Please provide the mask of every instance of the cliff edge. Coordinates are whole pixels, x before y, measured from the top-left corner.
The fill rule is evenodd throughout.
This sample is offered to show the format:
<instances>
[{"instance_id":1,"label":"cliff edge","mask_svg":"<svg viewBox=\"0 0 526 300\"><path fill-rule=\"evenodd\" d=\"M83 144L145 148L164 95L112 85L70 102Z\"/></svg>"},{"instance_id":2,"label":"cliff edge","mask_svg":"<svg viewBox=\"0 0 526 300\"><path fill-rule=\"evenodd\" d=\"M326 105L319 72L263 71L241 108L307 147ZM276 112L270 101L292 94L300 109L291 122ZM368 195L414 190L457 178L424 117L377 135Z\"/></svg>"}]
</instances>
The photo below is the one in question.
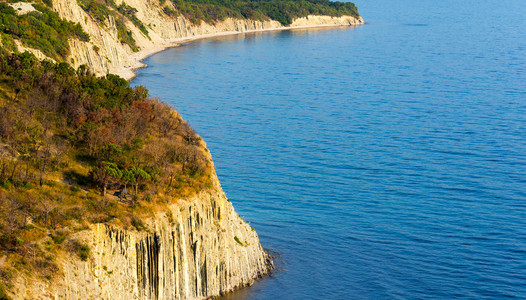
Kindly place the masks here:
<instances>
[{"instance_id":1,"label":"cliff edge","mask_svg":"<svg viewBox=\"0 0 526 300\"><path fill-rule=\"evenodd\" d=\"M261 247L256 232L235 211L220 189L216 188L208 191L204 191L190 199L182 200L170 205L168 210L147 221L146 231L125 230L106 224L96 224L71 236L70 240L77 240L88 246L90 250L89 258L84 261L73 255L64 252L59 260L59 268L61 275L53 280L36 280L34 276L18 276L10 291L15 299L185 299L204 298L221 295L250 284L256 279L268 274L271 264L270 259Z\"/></svg>"},{"instance_id":2,"label":"cliff edge","mask_svg":"<svg viewBox=\"0 0 526 300\"><path fill-rule=\"evenodd\" d=\"M184 299L217 296L249 284L270 271L270 259L260 246L256 231L237 214L221 189L210 154L201 138L170 106L148 96L148 92L143 86L131 87L127 81L115 75L97 77L84 68L72 69L68 64L40 61L30 53L9 53L0 48L0 207L0 299Z\"/></svg>"},{"instance_id":3,"label":"cliff edge","mask_svg":"<svg viewBox=\"0 0 526 300\"><path fill-rule=\"evenodd\" d=\"M323 26L349 26L363 24L354 6L348 5L355 16L306 15L277 21L250 10L244 10L251 18L231 16L204 21L190 18L191 14L176 6L181 1L143 0L43 0L36 3L0 4L0 12L7 23L1 26L0 69L0 172L0 299L188 299L218 296L250 284L256 279L269 273L272 266L270 258L262 248L255 230L236 213L222 190L214 169L210 154L202 140L181 117L168 106L150 97L144 87L130 87L127 81L113 74L129 79L134 76L133 70L142 66L141 58L191 39L235 33ZM54 36L43 42L41 37L52 32ZM12 54L15 50L34 53Z\"/></svg>"}]
</instances>

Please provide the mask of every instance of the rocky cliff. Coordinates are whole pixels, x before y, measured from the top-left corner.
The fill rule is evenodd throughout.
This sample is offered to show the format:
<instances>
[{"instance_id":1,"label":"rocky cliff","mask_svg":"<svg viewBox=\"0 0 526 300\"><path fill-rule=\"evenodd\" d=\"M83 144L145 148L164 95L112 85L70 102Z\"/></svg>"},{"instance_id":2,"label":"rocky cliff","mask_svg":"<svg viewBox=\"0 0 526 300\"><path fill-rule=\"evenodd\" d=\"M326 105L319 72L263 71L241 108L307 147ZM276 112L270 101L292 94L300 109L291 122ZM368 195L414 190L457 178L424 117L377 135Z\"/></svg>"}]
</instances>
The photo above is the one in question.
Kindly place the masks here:
<instances>
[{"instance_id":1,"label":"rocky cliff","mask_svg":"<svg viewBox=\"0 0 526 300\"><path fill-rule=\"evenodd\" d=\"M70 237L68 241L79 241L89 246L90 254L85 261L69 251L62 251L58 258L58 273L48 280L40 280L29 274L19 274L9 289L9 294L15 299L176 299L202 298L220 295L249 284L270 271L271 261L259 243L257 234L235 211L225 196L215 176L213 187L201 192L189 199L182 199L168 205L168 209L156 213L155 217L145 220L146 229L142 231L128 230L105 224L94 224ZM172 17L166 14L157 0L125 0L124 3L137 10L136 16L146 27L147 35L128 20L126 24L136 42L139 51L135 51L127 44L119 41L117 21L110 15L104 23L94 19L79 6L77 0L52 0L54 9L60 17L80 24L90 37L90 42L83 42L76 39L70 39L71 52L68 61L75 67L85 64L98 75L113 73L129 79L134 75L133 70L142 66L140 59L186 40L216 35L258 31L284 29L279 22L270 20L264 21L229 19L213 24L202 22L198 25L191 23L183 17ZM288 28L319 26L345 26L363 24L362 18L349 17L308 16L294 20ZM24 47L18 42L19 49L32 51L40 58L45 57L42 52ZM124 2L116 0L116 6ZM165 2L164 6L173 5Z\"/></svg>"},{"instance_id":2,"label":"rocky cliff","mask_svg":"<svg viewBox=\"0 0 526 300\"><path fill-rule=\"evenodd\" d=\"M2 141L0 150L0 299L186 299L219 295L248 284L270 271L270 260L261 247L256 233L235 211L223 192L216 175L210 154L201 138L169 106L147 97L144 88L131 88L125 80L112 76L101 78L76 72L62 64L39 63L30 55L15 54L0 58L3 83L0 87L0 113ZM88 119L67 111L80 109L91 116L102 115L103 123L92 117L90 127L106 129L85 134L75 121ZM95 147L90 134L106 137L89 156L89 147ZM14 100L13 85L26 88ZM56 122L42 124L40 112ZM40 135L29 128L46 128L48 134ZM32 158L21 162L19 148ZM45 159L52 160L52 168L41 168ZM39 155L40 148L45 142L48 155ZM15 139L23 136L31 136L20 143ZM108 98L114 100L109 104L102 102ZM70 135L69 139L59 138L66 134ZM107 107L114 107L110 116Z\"/></svg>"},{"instance_id":3,"label":"rocky cliff","mask_svg":"<svg viewBox=\"0 0 526 300\"><path fill-rule=\"evenodd\" d=\"M74 255L66 253L60 260L60 275L49 281L40 281L31 276L18 277L11 291L15 299L183 299L202 298L224 294L237 288L250 284L256 279L268 273L270 269L270 260L261 247L256 232L235 211L220 189L201 192L192 199L182 200L169 206L169 210L148 221L148 230L140 232L136 231L125 231L108 225L98 224L71 237L89 245L91 253L87 261L83 261Z\"/></svg>"},{"instance_id":4,"label":"rocky cliff","mask_svg":"<svg viewBox=\"0 0 526 300\"><path fill-rule=\"evenodd\" d=\"M281 29L285 28L278 22L273 20L263 21L235 19L229 19L213 24L202 22L198 25L191 23L182 16L174 18L166 14L157 0L116 0L117 5L124 3L137 10L136 16L147 27L148 37L129 21L126 25L136 41L140 51L134 53L128 45L119 42L116 24L112 17L104 24L98 23L78 5L77 0L53 0L53 8L62 18L79 23L91 38L90 42L83 42L76 40L71 40L71 49L70 62L76 67L82 64L86 64L97 74L114 73L128 79L134 76L133 70L142 66L140 60L154 53L175 45L187 39L203 37L219 34ZM320 16L310 16L303 18L297 19L287 28L317 26L338 26L363 24L363 19L349 16L336 17ZM170 7L170 2L163 5Z\"/></svg>"}]
</instances>

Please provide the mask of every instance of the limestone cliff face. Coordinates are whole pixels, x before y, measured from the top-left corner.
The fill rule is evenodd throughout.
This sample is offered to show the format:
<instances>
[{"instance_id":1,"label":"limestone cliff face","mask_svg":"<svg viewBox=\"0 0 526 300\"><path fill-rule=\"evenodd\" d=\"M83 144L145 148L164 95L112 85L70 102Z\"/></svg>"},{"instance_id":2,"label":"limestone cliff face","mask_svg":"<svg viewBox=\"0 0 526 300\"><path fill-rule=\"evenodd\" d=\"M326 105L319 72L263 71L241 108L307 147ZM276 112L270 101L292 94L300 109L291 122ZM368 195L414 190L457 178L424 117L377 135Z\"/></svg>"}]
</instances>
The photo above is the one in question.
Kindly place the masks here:
<instances>
[{"instance_id":1,"label":"limestone cliff face","mask_svg":"<svg viewBox=\"0 0 526 300\"><path fill-rule=\"evenodd\" d=\"M216 296L249 284L269 271L269 259L261 247L256 232L241 218L235 212L231 204L220 190L200 192L194 199L172 204L166 212L148 221L148 232L128 231L102 224L93 225L90 230L81 231L71 238L82 240L89 245L91 250L90 258L86 261L82 261L72 253L61 259L61 275L49 282L37 281L31 278L20 278L13 291L15 299L169 299L189 299Z\"/></svg>"},{"instance_id":2,"label":"limestone cliff face","mask_svg":"<svg viewBox=\"0 0 526 300\"><path fill-rule=\"evenodd\" d=\"M175 45L183 40L217 34L245 32L276 29L283 28L279 22L270 20L264 21L230 19L212 24L203 22L199 25L193 24L183 17L172 18L163 12L161 4L156 0L115 0L117 5L124 3L138 10L136 16L147 28L149 37L145 35L129 21L126 25L131 31L141 51L133 52L129 46L121 43L117 37L117 30L115 21L110 17L106 24L100 24L96 22L78 5L77 0L53 0L53 9L63 18L74 22L78 22L91 37L90 42L71 41L71 54L69 60L76 67L82 64L87 64L93 72L99 75L110 73L117 74L129 79L134 76L133 69L143 66L139 61L154 53ZM362 18L356 18L348 16L339 17L317 16L308 16L294 21L289 27L319 26L335 26L364 24ZM163 5L173 8L169 1Z\"/></svg>"},{"instance_id":3,"label":"limestone cliff face","mask_svg":"<svg viewBox=\"0 0 526 300\"><path fill-rule=\"evenodd\" d=\"M255 279L269 272L270 260L262 248L256 233L235 211L215 178L214 188L201 192L191 199L180 200L169 205L169 210L155 214L154 218L145 221L148 231L130 231L104 224L91 225L90 229L79 232L70 238L82 241L90 246L91 253L88 261L82 261L73 254L65 252L59 260L60 273L51 281L36 280L33 276L19 276L11 291L14 299L180 299L202 298L219 295L251 283ZM115 20L111 16L105 24L98 24L77 4L77 0L53 0L53 8L62 18L79 23L90 36L90 42L70 41L71 53L68 61L76 67L84 63L98 75L114 73L130 79L133 75L133 70L141 66L140 60L147 56L188 39L213 35L266 30L282 29L280 22L230 19L214 24L192 24L182 17L172 18L163 12L158 0L124 0L127 5L137 9L137 16L148 29L149 35L145 35L130 22L126 24L140 48L140 52L133 52L129 46L119 42ZM363 19L346 16L336 18L324 16L309 16L294 21L289 27L357 25L363 23ZM123 0L116 0L118 6Z\"/></svg>"}]
</instances>

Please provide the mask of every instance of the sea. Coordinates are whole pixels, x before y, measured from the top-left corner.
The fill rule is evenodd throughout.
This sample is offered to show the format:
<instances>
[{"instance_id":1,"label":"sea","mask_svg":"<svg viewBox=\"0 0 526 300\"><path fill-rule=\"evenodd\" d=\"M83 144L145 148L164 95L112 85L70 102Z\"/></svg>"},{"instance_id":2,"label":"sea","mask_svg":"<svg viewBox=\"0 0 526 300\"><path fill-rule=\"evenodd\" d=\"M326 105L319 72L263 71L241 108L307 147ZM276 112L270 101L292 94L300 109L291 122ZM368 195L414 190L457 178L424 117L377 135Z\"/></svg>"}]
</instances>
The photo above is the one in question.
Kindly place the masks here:
<instances>
[{"instance_id":1,"label":"sea","mask_svg":"<svg viewBox=\"0 0 526 300\"><path fill-rule=\"evenodd\" d=\"M262 246L275 255L276 270L250 287L228 295L228 299L526 299L526 2L522 0L357 0L356 4L367 25L360 26L243 34L199 40L157 54L145 60L148 67L139 71L132 84L146 86L152 95L174 106L205 140L211 152L222 187L238 213L257 230Z\"/></svg>"}]
</instances>

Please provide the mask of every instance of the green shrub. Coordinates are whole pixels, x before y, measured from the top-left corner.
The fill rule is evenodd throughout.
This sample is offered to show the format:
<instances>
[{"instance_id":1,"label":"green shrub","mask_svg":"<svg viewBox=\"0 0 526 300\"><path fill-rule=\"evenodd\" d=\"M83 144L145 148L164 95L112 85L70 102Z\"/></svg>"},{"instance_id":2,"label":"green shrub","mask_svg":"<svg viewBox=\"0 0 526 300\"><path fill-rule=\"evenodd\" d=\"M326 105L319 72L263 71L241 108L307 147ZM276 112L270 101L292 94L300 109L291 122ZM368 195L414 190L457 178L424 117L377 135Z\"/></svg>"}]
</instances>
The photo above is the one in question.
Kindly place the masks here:
<instances>
[{"instance_id":1,"label":"green shrub","mask_svg":"<svg viewBox=\"0 0 526 300\"><path fill-rule=\"evenodd\" d=\"M8 190L11 186L10 182L7 180L0 182L0 186L4 189Z\"/></svg>"},{"instance_id":2,"label":"green shrub","mask_svg":"<svg viewBox=\"0 0 526 300\"><path fill-rule=\"evenodd\" d=\"M121 4L121 5L117 7L117 11L127 18L138 28L139 28L142 33L148 37L149 37L149 35L148 31L144 25L136 16L137 10L134 8L124 3Z\"/></svg>"},{"instance_id":3,"label":"green shrub","mask_svg":"<svg viewBox=\"0 0 526 300\"><path fill-rule=\"evenodd\" d=\"M132 32L128 30L123 20L121 19L116 19L116 24L118 37L121 42L122 43L127 44L131 48L133 52L135 52L139 51L139 48L137 47L136 42L132 35Z\"/></svg>"},{"instance_id":4,"label":"green shrub","mask_svg":"<svg viewBox=\"0 0 526 300\"><path fill-rule=\"evenodd\" d=\"M85 0L77 0L79 6L85 11L93 18L100 23L104 24L110 14L111 16L113 12L109 9L116 4L112 1L107 1Z\"/></svg>"},{"instance_id":5,"label":"green shrub","mask_svg":"<svg viewBox=\"0 0 526 300\"><path fill-rule=\"evenodd\" d=\"M11 300L11 298L7 293L5 286L1 281L0 284L0 300Z\"/></svg>"},{"instance_id":6,"label":"green shrub","mask_svg":"<svg viewBox=\"0 0 526 300\"><path fill-rule=\"evenodd\" d=\"M52 239L55 244L62 244L67 237L68 233L67 232L62 230L57 230L59 231L55 231L51 236Z\"/></svg>"},{"instance_id":7,"label":"green shrub","mask_svg":"<svg viewBox=\"0 0 526 300\"><path fill-rule=\"evenodd\" d=\"M86 244L81 243L77 240L73 240L69 243L68 247L70 251L74 253L83 261L87 261L90 255L90 247Z\"/></svg>"},{"instance_id":8,"label":"green shrub","mask_svg":"<svg viewBox=\"0 0 526 300\"><path fill-rule=\"evenodd\" d=\"M80 247L78 251L79 257L80 257L82 261L87 261L88 257L89 259L90 249L88 245L80 245Z\"/></svg>"},{"instance_id":9,"label":"green shrub","mask_svg":"<svg viewBox=\"0 0 526 300\"><path fill-rule=\"evenodd\" d=\"M141 231L146 230L146 226L144 224L141 219L135 216L133 216L131 220L131 223L134 228L138 231Z\"/></svg>"},{"instance_id":10,"label":"green shrub","mask_svg":"<svg viewBox=\"0 0 526 300\"><path fill-rule=\"evenodd\" d=\"M6 34L2 34L1 37L1 43L4 48L9 51L14 52L18 52L18 48L14 40L11 35Z\"/></svg>"},{"instance_id":11,"label":"green shrub","mask_svg":"<svg viewBox=\"0 0 526 300\"><path fill-rule=\"evenodd\" d=\"M144 24L136 17L137 10L134 8L124 3L118 6L111 0L78 0L79 6L85 11L97 22L102 26L106 26L106 22L109 16L113 16L116 22L117 33L119 41L124 44L126 44L135 52L139 51L135 40L132 35L132 33L125 24L126 20L130 20L144 35L150 38L148 31Z\"/></svg>"},{"instance_id":12,"label":"green shrub","mask_svg":"<svg viewBox=\"0 0 526 300\"><path fill-rule=\"evenodd\" d=\"M163 9L164 13L165 13L170 16L173 17L177 17L178 15L178 13L169 7L164 7Z\"/></svg>"},{"instance_id":13,"label":"green shrub","mask_svg":"<svg viewBox=\"0 0 526 300\"><path fill-rule=\"evenodd\" d=\"M52 0L42 0L42 2L46 5L51 8L53 7L53 3Z\"/></svg>"}]
</instances>

